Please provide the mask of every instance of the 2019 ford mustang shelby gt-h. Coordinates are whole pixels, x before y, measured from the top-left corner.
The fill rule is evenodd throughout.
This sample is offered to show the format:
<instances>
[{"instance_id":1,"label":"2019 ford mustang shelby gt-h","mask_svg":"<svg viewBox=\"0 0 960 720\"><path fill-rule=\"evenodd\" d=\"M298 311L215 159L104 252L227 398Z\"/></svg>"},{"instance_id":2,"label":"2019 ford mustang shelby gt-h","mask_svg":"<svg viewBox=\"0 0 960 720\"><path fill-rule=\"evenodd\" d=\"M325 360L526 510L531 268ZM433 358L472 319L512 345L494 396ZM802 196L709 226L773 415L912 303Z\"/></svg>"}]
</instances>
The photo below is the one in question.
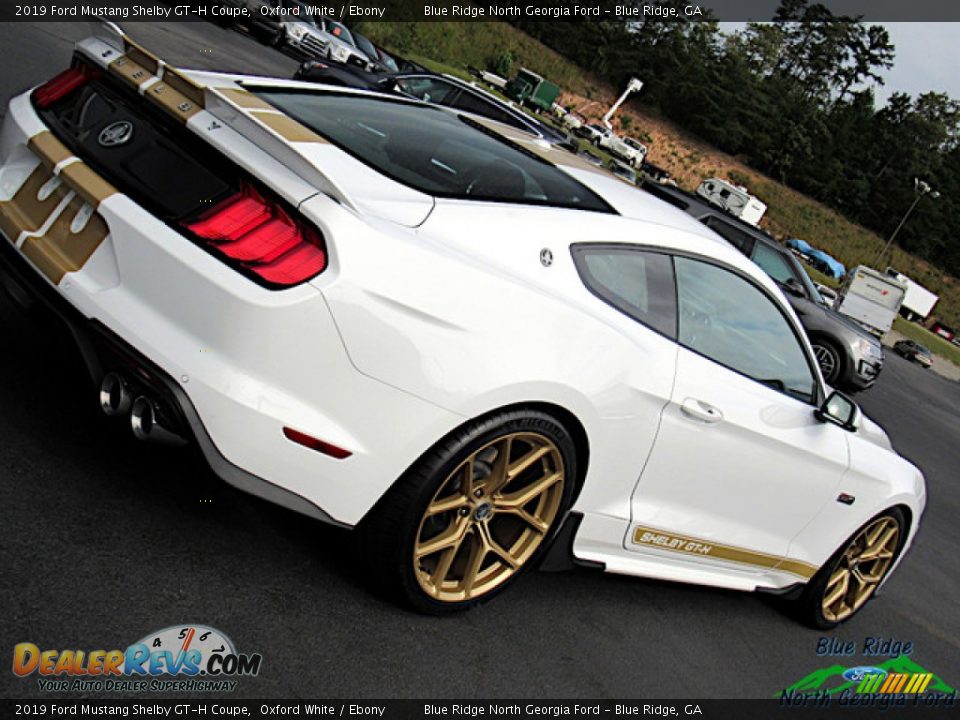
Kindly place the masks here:
<instances>
[{"instance_id":1,"label":"2019 ford mustang shelby gt-h","mask_svg":"<svg viewBox=\"0 0 960 720\"><path fill-rule=\"evenodd\" d=\"M322 520L357 528L365 554L385 587L418 610L441 613L485 601L552 552L617 573L789 595L806 621L825 628L851 617L874 594L909 547L925 504L924 478L850 400L826 387L798 320L772 281L739 252L692 218L563 151L490 120L393 96L284 80L174 69L109 24L77 45L71 68L11 101L0 139L0 225L5 287L24 304L43 301L67 321L98 384L104 412L124 418L140 438L196 441L217 475L245 490Z\"/></svg>"}]
</instances>

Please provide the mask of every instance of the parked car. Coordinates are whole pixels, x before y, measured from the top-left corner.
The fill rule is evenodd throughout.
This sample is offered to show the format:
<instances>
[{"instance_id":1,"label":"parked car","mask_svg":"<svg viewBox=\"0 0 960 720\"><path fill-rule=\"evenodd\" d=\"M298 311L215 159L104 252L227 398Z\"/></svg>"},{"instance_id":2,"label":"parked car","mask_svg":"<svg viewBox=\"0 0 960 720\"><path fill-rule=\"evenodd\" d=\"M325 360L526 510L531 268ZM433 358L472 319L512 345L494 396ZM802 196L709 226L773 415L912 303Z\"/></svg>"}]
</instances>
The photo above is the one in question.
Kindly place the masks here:
<instances>
[{"instance_id":1,"label":"parked car","mask_svg":"<svg viewBox=\"0 0 960 720\"><path fill-rule=\"evenodd\" d=\"M585 139L592 144L597 145L599 141L605 134L611 131L596 123L592 123L590 124L584 124L575 130L575 134Z\"/></svg>"},{"instance_id":2,"label":"parked car","mask_svg":"<svg viewBox=\"0 0 960 720\"><path fill-rule=\"evenodd\" d=\"M251 33L263 41L287 51L301 58L325 58L360 68L373 67L373 62L379 62L378 57L369 57L359 48L350 30L339 21L317 14L314 6L301 0L245 0L249 11L249 17L245 22Z\"/></svg>"},{"instance_id":3,"label":"parked car","mask_svg":"<svg viewBox=\"0 0 960 720\"><path fill-rule=\"evenodd\" d=\"M637 181L637 175L635 170L629 165L613 158L608 164L608 167L613 174L633 185L636 185Z\"/></svg>"},{"instance_id":4,"label":"parked car","mask_svg":"<svg viewBox=\"0 0 960 720\"><path fill-rule=\"evenodd\" d=\"M939 321L935 321L930 328L931 332L943 338L952 342L956 340L958 336L958 334L955 329Z\"/></svg>"},{"instance_id":5,"label":"parked car","mask_svg":"<svg viewBox=\"0 0 960 720\"><path fill-rule=\"evenodd\" d=\"M675 187L645 182L641 186L651 193L675 205L702 222L759 265L780 287L799 318L809 338L826 383L852 393L868 389L875 383L883 367L883 348L879 341L859 325L834 310L820 294L807 274L791 252L766 233L750 224L728 214L697 196Z\"/></svg>"},{"instance_id":6,"label":"parked car","mask_svg":"<svg viewBox=\"0 0 960 720\"><path fill-rule=\"evenodd\" d=\"M909 360L918 364L927 369L931 368L933 364L933 358L932 354L928 348L921 344L909 339L904 339L894 343L893 348L896 353Z\"/></svg>"},{"instance_id":7,"label":"parked car","mask_svg":"<svg viewBox=\"0 0 960 720\"><path fill-rule=\"evenodd\" d=\"M353 38L358 48L369 58L374 62L374 66L371 70L386 72L399 72L400 69L397 62L390 54L356 31L352 31Z\"/></svg>"},{"instance_id":8,"label":"parked car","mask_svg":"<svg viewBox=\"0 0 960 720\"><path fill-rule=\"evenodd\" d=\"M596 144L603 149L613 156L629 164L635 168L640 168L647 153L646 146L632 138L622 137L610 132L600 137Z\"/></svg>"},{"instance_id":9,"label":"parked car","mask_svg":"<svg viewBox=\"0 0 960 720\"><path fill-rule=\"evenodd\" d=\"M551 143L561 143L566 140L566 136L516 108L511 106L479 87L448 75L441 75L427 71L399 73L367 72L345 64L319 61L308 61L303 63L294 75L294 79L386 92L391 92L479 115L514 127L537 136Z\"/></svg>"},{"instance_id":10,"label":"parked car","mask_svg":"<svg viewBox=\"0 0 960 720\"><path fill-rule=\"evenodd\" d=\"M4 118L0 258L13 283L62 313L100 390L99 407L142 439L194 440L217 474L239 488L327 523L354 529L368 577L409 607L440 615L490 601L550 553L612 572L794 596L798 615L815 627L831 628L861 612L910 548L927 502L923 474L892 449L888 436L847 397L825 386L799 321L770 277L702 224L561 150L477 123L448 108L397 97L253 76L182 70L163 62L143 64L117 26L79 43L70 67L46 83L11 100ZM131 79L144 78L164 92L135 92Z\"/></svg>"},{"instance_id":11,"label":"parked car","mask_svg":"<svg viewBox=\"0 0 960 720\"><path fill-rule=\"evenodd\" d=\"M640 167L640 172L644 179L653 182L662 184L675 183L671 178L671 173L659 166L644 160Z\"/></svg>"},{"instance_id":12,"label":"parked car","mask_svg":"<svg viewBox=\"0 0 960 720\"><path fill-rule=\"evenodd\" d=\"M574 132L575 132L585 124L585 119L580 115L573 111L569 111L562 117L561 125Z\"/></svg>"}]
</instances>

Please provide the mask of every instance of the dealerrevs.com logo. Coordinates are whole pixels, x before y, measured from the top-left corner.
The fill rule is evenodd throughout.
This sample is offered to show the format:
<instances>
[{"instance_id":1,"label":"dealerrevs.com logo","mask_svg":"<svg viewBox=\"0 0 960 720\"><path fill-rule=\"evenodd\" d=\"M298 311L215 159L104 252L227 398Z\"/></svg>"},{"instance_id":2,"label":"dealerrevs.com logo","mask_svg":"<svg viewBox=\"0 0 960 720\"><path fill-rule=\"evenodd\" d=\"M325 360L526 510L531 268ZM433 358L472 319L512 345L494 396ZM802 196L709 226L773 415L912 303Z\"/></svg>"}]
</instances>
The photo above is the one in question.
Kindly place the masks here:
<instances>
[{"instance_id":1,"label":"dealerrevs.com logo","mask_svg":"<svg viewBox=\"0 0 960 720\"><path fill-rule=\"evenodd\" d=\"M230 692L237 688L239 677L252 677L259 673L263 656L258 653L238 653L229 638L218 630L205 625L185 625L167 627L151 634L121 650L42 649L34 643L25 642L15 645L13 656L13 673L22 678L36 677L40 690L51 692L139 692L186 692L195 691Z\"/></svg>"}]
</instances>

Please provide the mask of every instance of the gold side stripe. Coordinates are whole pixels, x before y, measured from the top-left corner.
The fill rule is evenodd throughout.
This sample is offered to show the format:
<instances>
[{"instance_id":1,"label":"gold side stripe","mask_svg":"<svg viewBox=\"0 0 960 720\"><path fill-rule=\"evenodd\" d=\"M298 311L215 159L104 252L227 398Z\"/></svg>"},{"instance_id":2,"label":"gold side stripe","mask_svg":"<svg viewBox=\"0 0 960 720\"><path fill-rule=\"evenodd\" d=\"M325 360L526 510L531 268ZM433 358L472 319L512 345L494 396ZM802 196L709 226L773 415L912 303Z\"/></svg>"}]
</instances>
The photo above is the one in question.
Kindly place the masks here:
<instances>
[{"instance_id":1,"label":"gold side stripe","mask_svg":"<svg viewBox=\"0 0 960 720\"><path fill-rule=\"evenodd\" d=\"M181 94L188 100L201 108L205 107L205 95L204 88L199 85L168 65L164 69L162 80Z\"/></svg>"},{"instance_id":2,"label":"gold side stripe","mask_svg":"<svg viewBox=\"0 0 960 720\"><path fill-rule=\"evenodd\" d=\"M73 153L65 146L49 131L44 131L33 136L28 140L27 147L44 162L45 165L51 170L61 162L73 156Z\"/></svg>"},{"instance_id":3,"label":"gold side stripe","mask_svg":"<svg viewBox=\"0 0 960 720\"><path fill-rule=\"evenodd\" d=\"M80 232L74 233L70 227L77 214L85 204L81 197L75 197L42 237L27 237L21 249L24 255L32 261L42 273L48 277L54 284L58 284L66 273L79 270L108 235L108 227L100 214L94 213Z\"/></svg>"},{"instance_id":4,"label":"gold side stripe","mask_svg":"<svg viewBox=\"0 0 960 720\"><path fill-rule=\"evenodd\" d=\"M124 43L127 57L154 75L158 74L160 67L160 63L159 58L151 53L128 38L124 38Z\"/></svg>"},{"instance_id":5,"label":"gold side stripe","mask_svg":"<svg viewBox=\"0 0 960 720\"><path fill-rule=\"evenodd\" d=\"M137 88L155 77L154 74L124 54L112 61L108 66L109 71L113 73L125 81Z\"/></svg>"},{"instance_id":6,"label":"gold side stripe","mask_svg":"<svg viewBox=\"0 0 960 720\"><path fill-rule=\"evenodd\" d=\"M183 122L185 122L201 111L202 107L192 101L164 81L160 81L151 86L145 93L149 98L175 117Z\"/></svg>"},{"instance_id":7,"label":"gold side stripe","mask_svg":"<svg viewBox=\"0 0 960 720\"><path fill-rule=\"evenodd\" d=\"M40 228L66 195L67 191L62 184L57 188L42 202L37 196L40 190L53 176L44 165L40 165L31 174L11 199L0 203L0 230L12 242L16 242L21 232L34 232Z\"/></svg>"},{"instance_id":8,"label":"gold side stripe","mask_svg":"<svg viewBox=\"0 0 960 720\"><path fill-rule=\"evenodd\" d=\"M242 89L234 87L218 87L214 89L222 96L230 102L239 107L247 109L269 110L274 109L269 103L255 95Z\"/></svg>"},{"instance_id":9,"label":"gold side stripe","mask_svg":"<svg viewBox=\"0 0 960 720\"><path fill-rule=\"evenodd\" d=\"M287 141L294 142L328 143L325 139L305 126L288 116L282 114L259 112L254 111L249 113L251 117L275 132Z\"/></svg>"},{"instance_id":10,"label":"gold side stripe","mask_svg":"<svg viewBox=\"0 0 960 720\"><path fill-rule=\"evenodd\" d=\"M708 540L676 535L653 528L638 526L634 529L633 542L638 545L695 556L741 563L759 567L784 571L808 579L816 573L817 567L804 562L736 547L717 544Z\"/></svg>"},{"instance_id":11,"label":"gold side stripe","mask_svg":"<svg viewBox=\"0 0 960 720\"><path fill-rule=\"evenodd\" d=\"M60 173L65 182L85 200L96 208L104 199L119 191L88 166L80 161L65 166Z\"/></svg>"}]
</instances>

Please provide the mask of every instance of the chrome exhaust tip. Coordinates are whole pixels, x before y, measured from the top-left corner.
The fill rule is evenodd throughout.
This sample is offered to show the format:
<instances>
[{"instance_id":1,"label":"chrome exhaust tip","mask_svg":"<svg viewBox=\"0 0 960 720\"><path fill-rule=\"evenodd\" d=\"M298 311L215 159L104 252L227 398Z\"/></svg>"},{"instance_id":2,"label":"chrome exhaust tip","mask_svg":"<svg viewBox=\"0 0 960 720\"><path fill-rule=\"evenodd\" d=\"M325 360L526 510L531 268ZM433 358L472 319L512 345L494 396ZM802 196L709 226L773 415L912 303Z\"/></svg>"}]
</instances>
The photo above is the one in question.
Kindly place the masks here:
<instances>
[{"instance_id":1,"label":"chrome exhaust tip","mask_svg":"<svg viewBox=\"0 0 960 720\"><path fill-rule=\"evenodd\" d=\"M99 403L102 411L109 416L117 416L127 414L131 409L133 400L128 383L121 375L111 372L104 377L100 387L99 396Z\"/></svg>"},{"instance_id":2,"label":"chrome exhaust tip","mask_svg":"<svg viewBox=\"0 0 960 720\"><path fill-rule=\"evenodd\" d=\"M158 408L154 401L145 396L139 396L133 402L130 417L131 429L135 437L140 440L170 445L187 445L186 439L163 425L158 416Z\"/></svg>"}]
</instances>

